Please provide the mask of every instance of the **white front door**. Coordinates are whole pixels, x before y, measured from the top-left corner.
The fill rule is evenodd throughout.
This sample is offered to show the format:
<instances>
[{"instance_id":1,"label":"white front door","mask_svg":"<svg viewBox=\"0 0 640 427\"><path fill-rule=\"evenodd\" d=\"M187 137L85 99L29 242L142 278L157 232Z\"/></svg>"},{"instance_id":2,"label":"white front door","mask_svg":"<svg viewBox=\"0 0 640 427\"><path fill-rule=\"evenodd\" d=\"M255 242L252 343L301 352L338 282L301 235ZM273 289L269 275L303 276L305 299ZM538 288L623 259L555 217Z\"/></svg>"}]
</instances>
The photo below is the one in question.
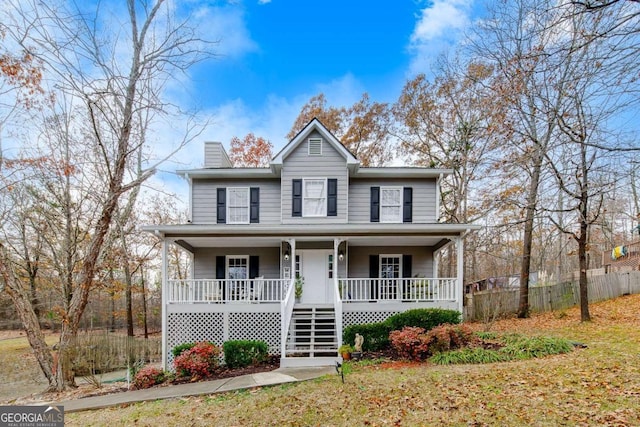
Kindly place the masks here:
<instances>
[{"instance_id":1,"label":"white front door","mask_svg":"<svg viewBox=\"0 0 640 427\"><path fill-rule=\"evenodd\" d=\"M333 251L329 250L300 250L301 260L301 275L304 279L303 291L301 298L301 303L312 304L325 304L332 303L333 299L333 282L331 269L332 255Z\"/></svg>"}]
</instances>

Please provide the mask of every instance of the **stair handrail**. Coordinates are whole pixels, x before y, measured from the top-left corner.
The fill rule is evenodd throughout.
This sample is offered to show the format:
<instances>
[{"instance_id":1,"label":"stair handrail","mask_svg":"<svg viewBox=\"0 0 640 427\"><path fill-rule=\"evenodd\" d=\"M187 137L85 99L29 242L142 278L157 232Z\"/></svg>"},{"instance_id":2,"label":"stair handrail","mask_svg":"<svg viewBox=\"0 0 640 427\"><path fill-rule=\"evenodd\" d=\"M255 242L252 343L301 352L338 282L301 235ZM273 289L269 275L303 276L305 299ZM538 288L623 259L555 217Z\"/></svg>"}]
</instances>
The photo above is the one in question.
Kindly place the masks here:
<instances>
[{"instance_id":1,"label":"stair handrail","mask_svg":"<svg viewBox=\"0 0 640 427\"><path fill-rule=\"evenodd\" d=\"M338 277L334 277L334 304L335 322L336 334L338 349L342 344L342 298L340 290L339 281Z\"/></svg>"},{"instance_id":2,"label":"stair handrail","mask_svg":"<svg viewBox=\"0 0 640 427\"><path fill-rule=\"evenodd\" d=\"M281 302L281 358L286 357L286 343L292 316L295 301L294 297L294 293L295 285L293 277L286 291L284 298Z\"/></svg>"}]
</instances>

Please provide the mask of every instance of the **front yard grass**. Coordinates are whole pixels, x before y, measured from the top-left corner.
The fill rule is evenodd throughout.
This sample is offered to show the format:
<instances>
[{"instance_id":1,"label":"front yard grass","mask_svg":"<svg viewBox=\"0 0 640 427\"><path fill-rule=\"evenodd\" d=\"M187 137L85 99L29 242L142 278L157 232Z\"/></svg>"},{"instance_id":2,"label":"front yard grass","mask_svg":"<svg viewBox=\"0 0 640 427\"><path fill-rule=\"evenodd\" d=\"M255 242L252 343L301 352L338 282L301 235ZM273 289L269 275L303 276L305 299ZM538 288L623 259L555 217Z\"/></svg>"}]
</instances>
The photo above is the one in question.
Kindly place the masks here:
<instances>
[{"instance_id":1,"label":"front yard grass","mask_svg":"<svg viewBox=\"0 0 640 427\"><path fill-rule=\"evenodd\" d=\"M578 309L566 310L562 315L547 313L523 320L511 319L496 322L491 330L531 335L557 336L586 344L586 348L547 358L478 365L388 364L353 364L344 385L336 374L319 380L224 394L145 403L96 411L66 414L66 425L181 425L269 426L452 425L456 426L517 425L555 426L560 425L640 425L640 294L592 305L592 322L580 323ZM476 324L475 329L482 330L484 325Z\"/></svg>"}]
</instances>

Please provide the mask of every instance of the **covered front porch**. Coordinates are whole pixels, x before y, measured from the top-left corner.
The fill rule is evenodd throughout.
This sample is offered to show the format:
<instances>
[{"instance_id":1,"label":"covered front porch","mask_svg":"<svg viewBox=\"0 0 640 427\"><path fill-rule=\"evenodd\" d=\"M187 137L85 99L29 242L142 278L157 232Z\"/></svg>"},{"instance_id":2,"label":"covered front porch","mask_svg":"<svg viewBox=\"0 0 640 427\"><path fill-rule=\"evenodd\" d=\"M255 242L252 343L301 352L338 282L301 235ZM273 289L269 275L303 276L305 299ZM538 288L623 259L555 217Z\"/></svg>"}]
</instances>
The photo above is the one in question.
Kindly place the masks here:
<instances>
[{"instance_id":1,"label":"covered front porch","mask_svg":"<svg viewBox=\"0 0 640 427\"><path fill-rule=\"evenodd\" d=\"M273 353L280 353L282 366L291 366L332 364L336 359L344 327L351 324L381 321L394 314L414 308L445 308L462 310L462 232L455 234L397 236L381 235L344 235L340 237L312 234L288 236L241 236L165 235L163 242L163 338L165 365L169 362L171 348L179 343L206 339L220 344L229 339L261 339L268 343ZM192 258L190 279L169 278L169 268L166 256L171 244L186 250ZM444 251L454 256L454 277L439 277L438 259ZM314 330L319 328L320 317L330 338L313 336ZM301 295L296 298L296 280L304 282Z\"/></svg>"}]
</instances>

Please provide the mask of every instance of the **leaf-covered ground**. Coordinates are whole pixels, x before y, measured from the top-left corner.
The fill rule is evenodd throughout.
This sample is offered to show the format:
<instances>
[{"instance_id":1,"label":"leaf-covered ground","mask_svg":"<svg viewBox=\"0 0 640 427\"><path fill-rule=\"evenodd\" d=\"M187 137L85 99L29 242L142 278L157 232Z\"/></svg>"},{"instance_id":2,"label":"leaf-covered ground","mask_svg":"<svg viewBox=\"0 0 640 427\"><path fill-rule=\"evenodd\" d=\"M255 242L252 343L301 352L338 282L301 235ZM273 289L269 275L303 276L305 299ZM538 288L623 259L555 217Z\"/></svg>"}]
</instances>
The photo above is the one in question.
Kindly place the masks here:
<instances>
[{"instance_id":1,"label":"leaf-covered ground","mask_svg":"<svg viewBox=\"0 0 640 427\"><path fill-rule=\"evenodd\" d=\"M525 320L510 319L496 322L490 330L558 336L581 342L589 347L563 355L525 361L480 365L438 366L401 363L369 366L355 366L343 385L337 375L325 377L314 381L224 394L138 404L125 407L66 415L67 425L134 425L317 426L449 425L470 426L498 425L573 426L589 425L640 426L640 295L624 297L591 306L593 322L581 324L577 309L539 315ZM476 324L477 329L484 329L484 325Z\"/></svg>"}]
</instances>

